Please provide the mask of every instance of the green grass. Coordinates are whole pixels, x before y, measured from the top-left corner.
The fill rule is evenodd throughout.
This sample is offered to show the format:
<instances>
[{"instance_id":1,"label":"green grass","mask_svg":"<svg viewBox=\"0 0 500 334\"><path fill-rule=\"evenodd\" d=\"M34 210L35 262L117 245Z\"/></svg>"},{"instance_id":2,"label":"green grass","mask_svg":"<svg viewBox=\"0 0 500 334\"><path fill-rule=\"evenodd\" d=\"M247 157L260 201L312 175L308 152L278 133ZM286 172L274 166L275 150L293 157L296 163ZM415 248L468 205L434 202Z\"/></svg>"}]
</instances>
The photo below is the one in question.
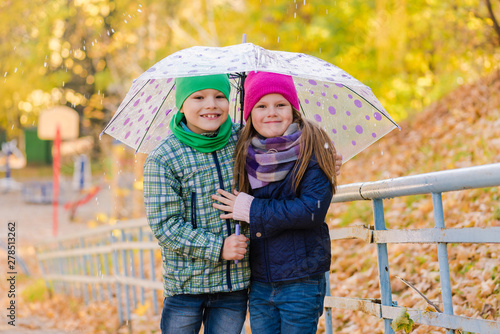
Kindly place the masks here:
<instances>
[{"instance_id":1,"label":"green grass","mask_svg":"<svg viewBox=\"0 0 500 334\"><path fill-rule=\"evenodd\" d=\"M368 223L372 221L372 215L373 215L372 211L371 202L352 202L348 207L345 213L339 218L341 219L340 226L345 227L349 225L356 220L361 221L364 223Z\"/></svg>"},{"instance_id":2,"label":"green grass","mask_svg":"<svg viewBox=\"0 0 500 334\"><path fill-rule=\"evenodd\" d=\"M29 285L22 291L22 295L24 299L30 302L41 301L45 300L47 297L47 288L43 279L38 279L34 281Z\"/></svg>"}]
</instances>

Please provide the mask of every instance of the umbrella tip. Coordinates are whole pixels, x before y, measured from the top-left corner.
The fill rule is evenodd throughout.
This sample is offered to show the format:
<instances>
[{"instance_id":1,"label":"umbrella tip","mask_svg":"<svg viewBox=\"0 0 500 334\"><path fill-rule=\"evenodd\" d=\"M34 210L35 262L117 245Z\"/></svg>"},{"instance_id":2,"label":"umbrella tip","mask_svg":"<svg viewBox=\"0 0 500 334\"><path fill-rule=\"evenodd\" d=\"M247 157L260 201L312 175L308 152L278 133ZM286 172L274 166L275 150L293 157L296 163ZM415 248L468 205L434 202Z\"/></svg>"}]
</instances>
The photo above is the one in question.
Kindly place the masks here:
<instances>
[{"instance_id":1,"label":"umbrella tip","mask_svg":"<svg viewBox=\"0 0 500 334\"><path fill-rule=\"evenodd\" d=\"M242 37L242 43L246 43L247 41L246 40L246 36L247 38L246 34L243 34Z\"/></svg>"}]
</instances>

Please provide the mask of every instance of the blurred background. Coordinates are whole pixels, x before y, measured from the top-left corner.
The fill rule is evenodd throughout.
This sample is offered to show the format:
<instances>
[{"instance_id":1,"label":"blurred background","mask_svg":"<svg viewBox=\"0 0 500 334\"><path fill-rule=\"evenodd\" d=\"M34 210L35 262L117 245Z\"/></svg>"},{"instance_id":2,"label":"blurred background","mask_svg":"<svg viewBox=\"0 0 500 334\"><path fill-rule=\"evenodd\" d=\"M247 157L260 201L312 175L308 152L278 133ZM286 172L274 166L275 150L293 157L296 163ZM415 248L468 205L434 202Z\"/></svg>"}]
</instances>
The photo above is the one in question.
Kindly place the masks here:
<instances>
[{"instance_id":1,"label":"blurred background","mask_svg":"<svg viewBox=\"0 0 500 334\"><path fill-rule=\"evenodd\" d=\"M385 108L402 127L349 162L350 168L343 170L339 182L344 184L500 161L499 124L500 0L338 0L144 0L0 0L0 165L1 191L0 214L2 220L35 217L49 220L40 227L38 237L51 235L50 205L46 214L22 215L18 208L14 214L6 214L16 205L41 204L28 207L34 212L52 201L51 184L53 176L53 138L40 138L39 133L42 113L62 105L77 114L77 134L62 141L60 149L61 194L65 194L59 218L61 232L83 229L144 216L142 197L142 166L145 158L106 135L99 136L129 89L133 80L158 61L176 51L196 45L223 46L241 43L243 34L247 34L247 41L268 49L311 54L334 64L369 86ZM332 227L371 220L369 204L354 204L334 207L329 217ZM393 205L402 225L407 225L426 215L428 201L422 198ZM484 218L470 214L472 224L497 225L500 218L498 205ZM338 330L353 333L360 329L344 315L337 319L341 324ZM497 192L471 195L477 203L491 203L500 197ZM22 227L26 245L39 240ZM416 212L405 216L402 208L416 208ZM36 290L38 286L31 281L26 284Z\"/></svg>"},{"instance_id":2,"label":"blurred background","mask_svg":"<svg viewBox=\"0 0 500 334\"><path fill-rule=\"evenodd\" d=\"M110 119L135 78L162 58L181 49L196 45L223 46L241 43L243 34L247 34L249 42L271 49L308 53L324 59L342 68L369 86L397 122L420 111L458 86L474 81L496 69L500 58L499 2L495 0L426 1L388 0L360 1L285 0L259 1L230 0L136 1L83 0L53 1L29 0L21 2L5 0L0 4L0 75L0 143L16 139L18 148L24 153L28 166L51 164L51 143L40 141L36 134L40 113L54 106L66 106L75 110L79 117L79 135L70 143L62 143L62 173L72 174L75 155L84 153L90 157L92 169L113 177L112 142L108 136L98 137L104 126Z\"/></svg>"}]
</instances>

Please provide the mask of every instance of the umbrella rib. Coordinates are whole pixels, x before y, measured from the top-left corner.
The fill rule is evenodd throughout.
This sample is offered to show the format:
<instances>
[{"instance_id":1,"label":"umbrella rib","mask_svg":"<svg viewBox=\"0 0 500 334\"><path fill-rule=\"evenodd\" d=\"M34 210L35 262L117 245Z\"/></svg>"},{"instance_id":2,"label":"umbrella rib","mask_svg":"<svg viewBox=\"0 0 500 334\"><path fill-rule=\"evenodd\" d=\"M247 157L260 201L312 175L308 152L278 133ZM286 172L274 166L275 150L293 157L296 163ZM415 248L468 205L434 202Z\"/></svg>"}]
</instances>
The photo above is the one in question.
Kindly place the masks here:
<instances>
[{"instance_id":1,"label":"umbrella rib","mask_svg":"<svg viewBox=\"0 0 500 334\"><path fill-rule=\"evenodd\" d=\"M140 142L135 151L135 154L138 154L137 153L148 133L157 117L160 112L161 109L166 100L171 93L172 89L173 90L174 85L173 84L166 96L163 100L158 109L158 111L155 115L152 121L151 120L151 125L148 127L146 132L142 138Z\"/></svg>"},{"instance_id":2,"label":"umbrella rib","mask_svg":"<svg viewBox=\"0 0 500 334\"><path fill-rule=\"evenodd\" d=\"M362 99L372 106L372 107L378 111L380 111L384 117L385 117L399 129L401 129L399 125L396 123L390 118L386 116L384 112L381 111L376 107L369 101L358 93L353 90L349 87L345 85L342 86L348 89Z\"/></svg>"},{"instance_id":3,"label":"umbrella rib","mask_svg":"<svg viewBox=\"0 0 500 334\"><path fill-rule=\"evenodd\" d=\"M101 133L100 136L105 132L110 125L114 123L114 121L118 118L118 114L126 108L131 102L142 90L147 84L152 79L148 79L146 82L138 91L121 110L116 112L116 117L111 120L106 126Z\"/></svg>"}]
</instances>

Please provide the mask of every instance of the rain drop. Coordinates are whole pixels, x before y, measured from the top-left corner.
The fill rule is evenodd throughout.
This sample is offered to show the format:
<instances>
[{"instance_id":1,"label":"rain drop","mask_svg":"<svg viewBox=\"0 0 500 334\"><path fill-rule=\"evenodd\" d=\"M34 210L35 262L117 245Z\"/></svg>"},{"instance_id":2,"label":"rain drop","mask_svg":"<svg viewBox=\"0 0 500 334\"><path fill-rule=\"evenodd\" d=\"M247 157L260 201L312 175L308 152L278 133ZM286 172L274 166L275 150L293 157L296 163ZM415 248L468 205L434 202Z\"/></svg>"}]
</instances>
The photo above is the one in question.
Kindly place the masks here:
<instances>
[{"instance_id":1,"label":"rain drop","mask_svg":"<svg viewBox=\"0 0 500 334\"><path fill-rule=\"evenodd\" d=\"M14 73L17 73L17 66L14 70Z\"/></svg>"},{"instance_id":2,"label":"rain drop","mask_svg":"<svg viewBox=\"0 0 500 334\"><path fill-rule=\"evenodd\" d=\"M138 12L142 12L141 9L137 9Z\"/></svg>"},{"instance_id":3,"label":"rain drop","mask_svg":"<svg viewBox=\"0 0 500 334\"><path fill-rule=\"evenodd\" d=\"M127 20L124 20L125 23L128 23Z\"/></svg>"},{"instance_id":4,"label":"rain drop","mask_svg":"<svg viewBox=\"0 0 500 334\"><path fill-rule=\"evenodd\" d=\"M381 151L381 155L383 155L383 151Z\"/></svg>"},{"instance_id":5,"label":"rain drop","mask_svg":"<svg viewBox=\"0 0 500 334\"><path fill-rule=\"evenodd\" d=\"M324 146L325 149L328 149L329 148L329 144L327 143L325 143Z\"/></svg>"}]
</instances>

